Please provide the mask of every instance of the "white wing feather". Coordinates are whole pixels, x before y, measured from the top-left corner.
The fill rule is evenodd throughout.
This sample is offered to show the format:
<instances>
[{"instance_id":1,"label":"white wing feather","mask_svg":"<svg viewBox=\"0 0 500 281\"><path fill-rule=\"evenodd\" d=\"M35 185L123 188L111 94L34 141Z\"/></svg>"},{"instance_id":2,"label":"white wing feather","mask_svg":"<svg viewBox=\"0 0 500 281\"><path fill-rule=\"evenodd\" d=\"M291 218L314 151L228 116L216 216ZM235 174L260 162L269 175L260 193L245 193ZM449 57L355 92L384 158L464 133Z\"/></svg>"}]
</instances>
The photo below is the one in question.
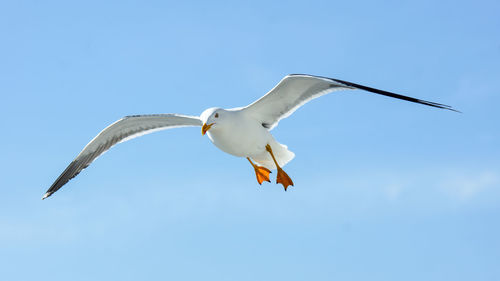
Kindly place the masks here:
<instances>
[{"instance_id":1,"label":"white wing feather","mask_svg":"<svg viewBox=\"0 0 500 281\"><path fill-rule=\"evenodd\" d=\"M377 94L424 105L459 112L450 106L442 104L410 97L354 83L337 79L324 77L301 74L291 74L282 79L273 89L257 101L242 109L244 111L254 118L260 121L262 125L270 130L274 128L280 120L289 116L297 109L304 104L313 99L334 91L350 89L358 89Z\"/></svg>"},{"instance_id":2,"label":"white wing feather","mask_svg":"<svg viewBox=\"0 0 500 281\"><path fill-rule=\"evenodd\" d=\"M93 161L116 144L122 142L147 134L157 131L179 127L192 126L201 126L202 122L198 117L173 114L157 114L155 115L138 115L125 117L108 126L89 142L79 154L69 165L46 192L42 199L44 199L48 197L59 189L71 179L80 173L84 169L90 165Z\"/></svg>"},{"instance_id":3,"label":"white wing feather","mask_svg":"<svg viewBox=\"0 0 500 281\"><path fill-rule=\"evenodd\" d=\"M354 89L356 88L339 83L327 78L307 75L293 74L285 77L270 91L258 100L243 109L242 110L261 122L264 126L270 130L274 128L280 120L289 116L302 105L313 99L328 93L339 90Z\"/></svg>"}]
</instances>

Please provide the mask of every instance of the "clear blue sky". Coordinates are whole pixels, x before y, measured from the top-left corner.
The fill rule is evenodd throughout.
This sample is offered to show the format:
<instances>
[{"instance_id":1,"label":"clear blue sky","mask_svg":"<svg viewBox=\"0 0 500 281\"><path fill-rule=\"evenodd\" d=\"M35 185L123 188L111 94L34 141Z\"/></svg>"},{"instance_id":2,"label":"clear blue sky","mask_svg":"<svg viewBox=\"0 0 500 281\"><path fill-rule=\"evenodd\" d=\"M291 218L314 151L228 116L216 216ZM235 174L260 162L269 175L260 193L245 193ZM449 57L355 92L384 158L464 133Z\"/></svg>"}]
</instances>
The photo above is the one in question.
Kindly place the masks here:
<instances>
[{"instance_id":1,"label":"clear blue sky","mask_svg":"<svg viewBox=\"0 0 500 281\"><path fill-rule=\"evenodd\" d=\"M437 280L500 280L500 36L499 1L418 1L302 1L290 2L250 1L246 2L182 1L0 1L0 120L2 156L0 163L0 268L1 280ZM156 133L119 145L108 152L53 196L43 202L39 198L76 155L100 130L124 115L156 113L199 114L209 106L240 107L256 100L288 73L305 73L333 77L450 105L464 112L459 114L356 91L331 94L311 102L282 122L272 133L297 155L285 168L296 184L285 193L276 183L259 186L247 161L222 153L193 127Z\"/></svg>"}]
</instances>

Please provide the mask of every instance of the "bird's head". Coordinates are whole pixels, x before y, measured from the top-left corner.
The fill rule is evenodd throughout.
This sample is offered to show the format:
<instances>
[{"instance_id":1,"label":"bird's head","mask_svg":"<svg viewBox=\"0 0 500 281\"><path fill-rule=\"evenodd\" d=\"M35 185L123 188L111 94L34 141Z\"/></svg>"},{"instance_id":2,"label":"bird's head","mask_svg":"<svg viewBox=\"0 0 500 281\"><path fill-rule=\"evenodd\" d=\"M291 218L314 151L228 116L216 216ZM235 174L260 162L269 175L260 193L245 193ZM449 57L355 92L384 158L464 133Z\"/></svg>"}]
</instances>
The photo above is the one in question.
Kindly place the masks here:
<instances>
[{"instance_id":1,"label":"bird's head","mask_svg":"<svg viewBox=\"0 0 500 281\"><path fill-rule=\"evenodd\" d=\"M227 111L223 109L219 108L209 108L202 113L200 117L203 123L202 130L202 135L206 134L208 130L213 130L220 126L220 125L224 123L225 118L223 117L226 115Z\"/></svg>"}]
</instances>

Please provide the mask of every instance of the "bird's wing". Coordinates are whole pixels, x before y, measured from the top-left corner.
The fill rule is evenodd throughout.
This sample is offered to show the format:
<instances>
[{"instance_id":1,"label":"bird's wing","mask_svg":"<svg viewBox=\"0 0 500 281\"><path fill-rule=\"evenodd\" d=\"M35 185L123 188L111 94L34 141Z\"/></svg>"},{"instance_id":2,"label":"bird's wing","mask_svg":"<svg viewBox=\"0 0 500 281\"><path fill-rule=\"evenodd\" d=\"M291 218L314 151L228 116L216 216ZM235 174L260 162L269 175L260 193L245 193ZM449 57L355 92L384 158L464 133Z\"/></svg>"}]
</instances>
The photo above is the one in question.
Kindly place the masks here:
<instances>
[{"instance_id":1,"label":"bird's wing","mask_svg":"<svg viewBox=\"0 0 500 281\"><path fill-rule=\"evenodd\" d=\"M44 195L42 199L47 198L59 189L71 179L80 173L84 169L90 165L94 160L116 144L122 142L147 134L157 131L178 127L193 126L201 126L202 122L198 117L173 114L157 114L153 115L140 115L128 116L121 119L110 125L99 133L94 139L90 141L51 186Z\"/></svg>"},{"instance_id":2,"label":"bird's wing","mask_svg":"<svg viewBox=\"0 0 500 281\"><path fill-rule=\"evenodd\" d=\"M297 109L304 104L313 99L334 91L352 89L359 89L374 93L430 106L456 111L449 106L441 104L418 99L389 92L337 79L301 74L291 74L283 78L272 90L255 102L241 109L261 122L263 126L270 130L274 128L280 120L289 116Z\"/></svg>"}]
</instances>

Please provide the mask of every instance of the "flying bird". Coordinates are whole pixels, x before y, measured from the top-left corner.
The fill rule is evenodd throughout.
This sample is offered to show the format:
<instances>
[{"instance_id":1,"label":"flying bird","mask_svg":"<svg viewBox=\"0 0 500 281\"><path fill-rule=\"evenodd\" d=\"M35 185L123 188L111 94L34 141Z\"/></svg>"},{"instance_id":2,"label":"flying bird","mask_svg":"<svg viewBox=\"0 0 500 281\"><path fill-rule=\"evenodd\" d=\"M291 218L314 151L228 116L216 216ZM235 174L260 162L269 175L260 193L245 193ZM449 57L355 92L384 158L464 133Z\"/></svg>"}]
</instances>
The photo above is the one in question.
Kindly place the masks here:
<instances>
[{"instance_id":1,"label":"flying bird","mask_svg":"<svg viewBox=\"0 0 500 281\"><path fill-rule=\"evenodd\" d=\"M230 109L210 108L204 111L199 117L175 114L134 115L125 117L108 126L92 139L62 173L45 193L42 199L49 197L91 164L94 160L116 144L153 132L179 127L200 126L202 134L206 134L212 143L221 150L234 156L246 158L253 168L259 185L264 181L270 182L270 176L271 170L277 170L276 184L282 184L286 192L288 186L293 186L293 181L282 168L294 158L294 154L284 145L275 140L270 131L277 126L279 121L289 116L301 106L313 99L334 91L358 89L377 94L443 109L454 111L458 111L446 105L414 98L361 85L337 79L301 74L291 74L284 77L275 87L262 97L248 106Z\"/></svg>"}]
</instances>

